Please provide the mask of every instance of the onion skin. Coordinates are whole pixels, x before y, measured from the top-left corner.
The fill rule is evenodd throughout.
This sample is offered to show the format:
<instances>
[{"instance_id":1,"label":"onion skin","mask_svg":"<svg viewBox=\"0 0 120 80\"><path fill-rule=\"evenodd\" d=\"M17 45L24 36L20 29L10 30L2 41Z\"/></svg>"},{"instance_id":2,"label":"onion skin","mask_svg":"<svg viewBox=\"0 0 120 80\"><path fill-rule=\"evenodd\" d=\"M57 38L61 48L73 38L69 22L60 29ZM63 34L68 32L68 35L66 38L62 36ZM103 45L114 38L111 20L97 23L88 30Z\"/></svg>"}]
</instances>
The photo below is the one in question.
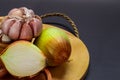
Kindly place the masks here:
<instances>
[{"instance_id":1,"label":"onion skin","mask_svg":"<svg viewBox=\"0 0 120 80\"><path fill-rule=\"evenodd\" d=\"M40 36L36 39L35 38L34 44L40 48L43 52L47 58L47 62L48 66L57 66L67 61L70 56L71 52L71 46L68 36L67 38L67 34L58 28L53 28L54 27L50 28L47 28L43 30Z\"/></svg>"},{"instance_id":2,"label":"onion skin","mask_svg":"<svg viewBox=\"0 0 120 80\"><path fill-rule=\"evenodd\" d=\"M52 76L49 70L47 69L43 70L45 71L47 78L47 80L52 80Z\"/></svg>"},{"instance_id":3,"label":"onion skin","mask_svg":"<svg viewBox=\"0 0 120 80\"><path fill-rule=\"evenodd\" d=\"M41 72L36 75L32 77L27 78L30 80L53 80L52 77L51 73L46 67L45 69L41 71Z\"/></svg>"},{"instance_id":4,"label":"onion skin","mask_svg":"<svg viewBox=\"0 0 120 80\"><path fill-rule=\"evenodd\" d=\"M4 77L7 73L8 75L8 72L4 66L0 58L0 78ZM1 54L0 53L0 55L1 55Z\"/></svg>"},{"instance_id":5,"label":"onion skin","mask_svg":"<svg viewBox=\"0 0 120 80\"><path fill-rule=\"evenodd\" d=\"M8 75L8 71L4 68L0 69L0 78L4 77L7 73Z\"/></svg>"}]
</instances>

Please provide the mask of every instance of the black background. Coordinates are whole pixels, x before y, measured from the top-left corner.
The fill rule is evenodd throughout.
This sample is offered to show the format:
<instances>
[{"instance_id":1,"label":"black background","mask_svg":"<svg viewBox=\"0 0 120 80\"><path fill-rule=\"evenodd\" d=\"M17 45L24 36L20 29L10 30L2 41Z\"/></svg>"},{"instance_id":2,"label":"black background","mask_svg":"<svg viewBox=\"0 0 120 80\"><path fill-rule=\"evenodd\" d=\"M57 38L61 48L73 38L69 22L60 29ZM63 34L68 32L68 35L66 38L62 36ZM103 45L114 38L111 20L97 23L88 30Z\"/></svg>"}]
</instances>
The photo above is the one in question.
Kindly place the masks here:
<instances>
[{"instance_id":1,"label":"black background","mask_svg":"<svg viewBox=\"0 0 120 80\"><path fill-rule=\"evenodd\" d=\"M85 43L89 51L90 57L90 64L87 75L85 79L86 80L119 80L120 78L120 2L116 0L0 0L0 16L8 15L7 14L7 12L11 9L16 7L20 7L24 6L30 8L34 10L36 14L41 15L45 13L54 12L59 12L64 13L71 17L76 24L79 30L81 40ZM53 20L47 19L45 20L48 21L58 22L61 23L65 25L70 25L63 20L56 18L58 19L51 19ZM72 26L67 26L70 27Z\"/></svg>"}]
</instances>

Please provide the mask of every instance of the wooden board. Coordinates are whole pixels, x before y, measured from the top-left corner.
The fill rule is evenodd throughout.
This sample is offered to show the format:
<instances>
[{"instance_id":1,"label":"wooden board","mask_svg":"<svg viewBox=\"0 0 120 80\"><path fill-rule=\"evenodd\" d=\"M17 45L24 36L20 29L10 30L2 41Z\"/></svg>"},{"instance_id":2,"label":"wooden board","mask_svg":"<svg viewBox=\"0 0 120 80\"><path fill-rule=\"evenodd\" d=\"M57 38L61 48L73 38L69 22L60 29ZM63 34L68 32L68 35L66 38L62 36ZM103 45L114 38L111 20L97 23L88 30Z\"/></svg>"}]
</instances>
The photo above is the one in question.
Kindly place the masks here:
<instances>
[{"instance_id":1,"label":"wooden board","mask_svg":"<svg viewBox=\"0 0 120 80\"><path fill-rule=\"evenodd\" d=\"M55 68L50 68L50 72L52 73L53 79L54 80L81 80L85 74L88 68L89 64L89 53L87 48L83 42L79 39L69 32L64 30L68 35L72 46L72 52L70 57L69 62L67 62L64 64ZM55 27L51 25L44 24L44 26L43 24L44 28L49 27Z\"/></svg>"}]
</instances>

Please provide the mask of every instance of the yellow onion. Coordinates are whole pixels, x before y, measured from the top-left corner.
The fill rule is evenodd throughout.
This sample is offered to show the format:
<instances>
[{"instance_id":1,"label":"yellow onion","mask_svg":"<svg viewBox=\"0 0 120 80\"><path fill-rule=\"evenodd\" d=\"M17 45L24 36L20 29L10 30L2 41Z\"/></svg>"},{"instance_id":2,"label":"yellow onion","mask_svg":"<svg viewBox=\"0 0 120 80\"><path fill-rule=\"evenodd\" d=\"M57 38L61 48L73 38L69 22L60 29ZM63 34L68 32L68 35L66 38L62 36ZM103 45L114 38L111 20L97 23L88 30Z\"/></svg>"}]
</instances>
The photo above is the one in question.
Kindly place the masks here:
<instances>
[{"instance_id":1,"label":"yellow onion","mask_svg":"<svg viewBox=\"0 0 120 80\"><path fill-rule=\"evenodd\" d=\"M70 56L71 52L71 45L68 37L67 34L60 29L58 28L53 27L51 28L47 28L42 31L40 36L36 39L35 38L34 44L40 48L43 52L47 58L47 62L48 66L57 66L67 61Z\"/></svg>"},{"instance_id":2,"label":"yellow onion","mask_svg":"<svg viewBox=\"0 0 120 80\"><path fill-rule=\"evenodd\" d=\"M46 65L46 58L41 50L33 44L27 41L18 41L14 42L11 44L5 49L0 57L2 62L6 69L11 75L21 78L34 75L41 71Z\"/></svg>"}]
</instances>

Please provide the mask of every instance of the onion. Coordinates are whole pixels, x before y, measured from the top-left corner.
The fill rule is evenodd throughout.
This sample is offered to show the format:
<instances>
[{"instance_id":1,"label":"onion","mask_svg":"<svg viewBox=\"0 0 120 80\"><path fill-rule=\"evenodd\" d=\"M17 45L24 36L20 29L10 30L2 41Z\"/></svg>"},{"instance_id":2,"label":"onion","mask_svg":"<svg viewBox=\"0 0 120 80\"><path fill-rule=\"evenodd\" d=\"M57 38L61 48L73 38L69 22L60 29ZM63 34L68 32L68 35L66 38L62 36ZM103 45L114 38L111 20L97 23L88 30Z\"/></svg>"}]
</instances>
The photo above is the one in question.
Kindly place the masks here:
<instances>
[{"instance_id":1,"label":"onion","mask_svg":"<svg viewBox=\"0 0 120 80\"><path fill-rule=\"evenodd\" d=\"M60 29L58 28L52 27L50 28L51 27L44 29L41 34L36 40L35 38L34 44L40 48L43 52L47 58L47 62L48 66L57 66L67 61L70 56L71 52L71 45L68 37L67 34Z\"/></svg>"}]
</instances>

